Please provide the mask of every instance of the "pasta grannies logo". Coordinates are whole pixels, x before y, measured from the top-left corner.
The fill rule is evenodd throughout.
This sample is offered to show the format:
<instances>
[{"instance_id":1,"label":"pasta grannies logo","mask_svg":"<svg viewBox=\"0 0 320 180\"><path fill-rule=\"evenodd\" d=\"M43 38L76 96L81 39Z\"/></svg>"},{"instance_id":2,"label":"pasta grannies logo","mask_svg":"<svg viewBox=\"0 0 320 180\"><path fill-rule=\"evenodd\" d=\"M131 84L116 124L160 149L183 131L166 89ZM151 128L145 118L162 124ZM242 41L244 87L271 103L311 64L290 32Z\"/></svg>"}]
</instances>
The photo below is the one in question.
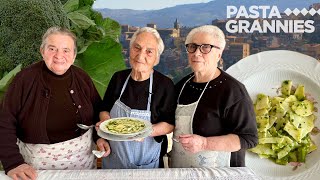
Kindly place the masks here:
<instances>
[{"instance_id":1,"label":"pasta grannies logo","mask_svg":"<svg viewBox=\"0 0 320 180\"><path fill-rule=\"evenodd\" d=\"M235 7L237 6L227 6L227 16L228 20L226 24L226 30L230 33L252 33L256 32L261 33L313 33L315 30L314 21L306 18L318 14L320 15L320 10L316 11L313 7L308 10L304 8L300 10L296 8L292 10L288 8L282 13L278 10L277 6L251 6L246 8L245 6Z\"/></svg>"}]
</instances>

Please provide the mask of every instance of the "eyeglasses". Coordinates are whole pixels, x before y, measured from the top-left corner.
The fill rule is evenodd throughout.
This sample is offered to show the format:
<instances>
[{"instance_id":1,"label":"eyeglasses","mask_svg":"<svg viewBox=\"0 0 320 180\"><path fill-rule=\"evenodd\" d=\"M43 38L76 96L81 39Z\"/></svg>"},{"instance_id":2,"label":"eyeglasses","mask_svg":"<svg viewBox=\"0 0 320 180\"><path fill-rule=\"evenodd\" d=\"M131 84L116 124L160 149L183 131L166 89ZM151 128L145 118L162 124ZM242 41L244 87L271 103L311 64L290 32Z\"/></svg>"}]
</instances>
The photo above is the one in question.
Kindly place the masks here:
<instances>
[{"instance_id":1,"label":"eyeglasses","mask_svg":"<svg viewBox=\"0 0 320 180\"><path fill-rule=\"evenodd\" d=\"M194 43L188 43L190 44L186 44L186 48L187 52L192 53L196 52L196 51L198 48L199 47L201 53L206 54L208 54L211 50L213 48L220 49L220 47L213 45L207 44L203 44L199 45Z\"/></svg>"}]
</instances>

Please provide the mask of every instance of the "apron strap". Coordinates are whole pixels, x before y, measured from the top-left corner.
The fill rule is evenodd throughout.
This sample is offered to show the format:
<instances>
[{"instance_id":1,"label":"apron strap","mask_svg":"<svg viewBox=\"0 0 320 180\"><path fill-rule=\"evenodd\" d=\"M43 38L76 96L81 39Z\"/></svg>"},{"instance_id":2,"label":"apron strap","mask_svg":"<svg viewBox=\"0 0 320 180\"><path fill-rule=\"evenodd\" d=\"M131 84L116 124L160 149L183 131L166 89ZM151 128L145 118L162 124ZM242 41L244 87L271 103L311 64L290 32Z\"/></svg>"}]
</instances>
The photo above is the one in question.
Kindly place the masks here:
<instances>
[{"instance_id":1,"label":"apron strap","mask_svg":"<svg viewBox=\"0 0 320 180\"><path fill-rule=\"evenodd\" d=\"M147 104L148 102L147 107L147 111L150 111L151 107L151 97L153 93L152 94L153 87L152 89L153 85L153 71L150 76L149 89L148 95L149 93ZM118 99L120 100L121 97L126 87L131 76L131 73L130 73L127 78L122 88L120 95Z\"/></svg>"},{"instance_id":2,"label":"apron strap","mask_svg":"<svg viewBox=\"0 0 320 180\"><path fill-rule=\"evenodd\" d=\"M152 92L153 88L152 90L153 84L153 71L150 76L149 90L148 103L147 107L147 111L150 111L151 107L151 97L153 93Z\"/></svg>"},{"instance_id":3,"label":"apron strap","mask_svg":"<svg viewBox=\"0 0 320 180\"><path fill-rule=\"evenodd\" d=\"M127 78L122 88L119 98L120 99L126 87L128 82L131 75L131 73L130 73Z\"/></svg>"},{"instance_id":4,"label":"apron strap","mask_svg":"<svg viewBox=\"0 0 320 180\"><path fill-rule=\"evenodd\" d=\"M180 91L177 101L178 105L179 104L179 100L183 90L187 82L189 82L194 76L193 74L184 84L181 90ZM205 86L199 97L197 101L199 101L204 93L205 91L205 90L210 82L211 81L208 81Z\"/></svg>"},{"instance_id":5,"label":"apron strap","mask_svg":"<svg viewBox=\"0 0 320 180\"><path fill-rule=\"evenodd\" d=\"M193 135L193 129L192 127L194 115L195 113L200 100L202 97L207 87L210 82L211 81L208 81L205 86L200 95L197 101L195 102L196 104L191 117L190 129L190 133L191 131ZM189 82L194 76L193 74L184 84L181 90L180 91L177 101L178 105L179 104L179 100L180 96L181 95L184 88L187 82Z\"/></svg>"}]
</instances>

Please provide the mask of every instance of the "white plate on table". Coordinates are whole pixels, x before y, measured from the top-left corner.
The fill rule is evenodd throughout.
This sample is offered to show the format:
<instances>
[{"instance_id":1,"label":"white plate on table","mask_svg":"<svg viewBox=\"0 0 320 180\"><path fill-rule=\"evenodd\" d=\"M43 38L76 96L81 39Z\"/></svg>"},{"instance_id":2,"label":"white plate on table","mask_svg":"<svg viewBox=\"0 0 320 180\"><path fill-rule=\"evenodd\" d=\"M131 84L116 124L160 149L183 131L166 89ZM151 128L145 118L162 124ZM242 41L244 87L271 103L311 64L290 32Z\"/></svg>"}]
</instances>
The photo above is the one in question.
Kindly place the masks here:
<instances>
[{"instance_id":1,"label":"white plate on table","mask_svg":"<svg viewBox=\"0 0 320 180\"><path fill-rule=\"evenodd\" d=\"M297 52L281 50L277 50L275 51L266 51L246 57L226 70L226 72L233 76L245 85L251 98L255 102L257 93L263 93L270 96L276 96L277 88L280 88L282 80L292 80L294 85L302 84L305 85L305 92L310 94L318 103L314 105L319 111L314 113L317 117L315 124L316 127L320 128L320 110L319 106L320 102L320 62L309 56ZM287 165L285 166L276 164L268 159L260 159L258 155L250 152L246 152L246 165L254 171L258 175L264 179L274 179L299 180L303 179L308 180L316 180L320 179L320 134L311 137L319 149L306 156L306 163L294 170L293 171L293 166Z\"/></svg>"}]
</instances>

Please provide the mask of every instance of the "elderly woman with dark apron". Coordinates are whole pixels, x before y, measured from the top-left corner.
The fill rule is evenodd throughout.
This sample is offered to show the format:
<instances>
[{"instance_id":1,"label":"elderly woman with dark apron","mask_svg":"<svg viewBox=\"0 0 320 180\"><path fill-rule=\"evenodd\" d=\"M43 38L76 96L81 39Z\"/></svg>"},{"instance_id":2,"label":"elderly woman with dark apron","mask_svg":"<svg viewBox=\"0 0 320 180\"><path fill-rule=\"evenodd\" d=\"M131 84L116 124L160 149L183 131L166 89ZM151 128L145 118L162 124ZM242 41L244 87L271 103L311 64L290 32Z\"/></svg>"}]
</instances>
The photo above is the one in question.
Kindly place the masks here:
<instances>
[{"instance_id":1,"label":"elderly woman with dark apron","mask_svg":"<svg viewBox=\"0 0 320 180\"><path fill-rule=\"evenodd\" d=\"M173 135L175 139L171 152L170 167L176 167L180 168L187 167L217 167L240 166L245 166L245 149L254 147L257 143L257 133L255 117L251 100L244 86L235 79L217 67L218 61L220 60L225 44L225 38L223 32L215 26L207 25L193 29L188 35L186 39L186 49L188 53L188 60L193 72L176 84L177 103L176 116L176 126Z\"/></svg>"},{"instance_id":2,"label":"elderly woman with dark apron","mask_svg":"<svg viewBox=\"0 0 320 180\"><path fill-rule=\"evenodd\" d=\"M133 36L130 43L130 62L132 69L124 70L114 74L109 84L103 100L102 111L100 114L100 121L97 125L110 118L125 117L129 117L140 118L151 122L153 131L150 136L138 141L116 141L100 139L97 142L98 147L106 152L102 161L102 168L117 169L124 168L129 169L158 168L161 161L161 147L166 134L172 132L174 125L174 112L176 105L174 95L174 86L171 80L152 68L158 64L160 56L164 48L163 43L157 31L153 28L145 27L136 31Z\"/></svg>"}]
</instances>

